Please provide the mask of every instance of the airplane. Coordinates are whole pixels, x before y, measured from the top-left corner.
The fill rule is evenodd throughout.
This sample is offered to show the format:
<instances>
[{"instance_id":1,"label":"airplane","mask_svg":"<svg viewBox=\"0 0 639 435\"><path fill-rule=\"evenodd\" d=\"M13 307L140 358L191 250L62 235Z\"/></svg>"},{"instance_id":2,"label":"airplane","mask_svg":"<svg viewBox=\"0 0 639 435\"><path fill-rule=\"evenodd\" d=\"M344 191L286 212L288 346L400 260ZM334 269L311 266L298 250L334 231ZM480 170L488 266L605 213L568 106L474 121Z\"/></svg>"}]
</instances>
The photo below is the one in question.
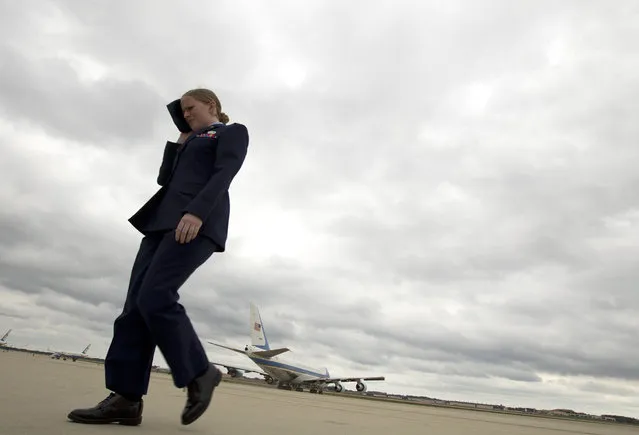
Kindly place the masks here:
<instances>
[{"instance_id":1,"label":"airplane","mask_svg":"<svg viewBox=\"0 0 639 435\"><path fill-rule=\"evenodd\" d=\"M7 338L12 331L12 329L9 329L0 339L0 347L8 347Z\"/></svg>"},{"instance_id":2,"label":"airplane","mask_svg":"<svg viewBox=\"0 0 639 435\"><path fill-rule=\"evenodd\" d=\"M86 357L88 351L92 344L88 344L85 348L80 354L76 353L55 351L51 352L51 359L61 359L66 360L69 358L75 362L78 358L79 359Z\"/></svg>"},{"instance_id":3,"label":"airplane","mask_svg":"<svg viewBox=\"0 0 639 435\"><path fill-rule=\"evenodd\" d=\"M225 367L231 377L243 376L243 372L250 372L262 375L268 384L273 384L277 382L277 388L288 390L304 391L304 387L309 388L309 393L321 393L329 389L338 393L345 391L342 383L356 382L356 391L363 393L367 391L367 385L362 381L382 381L386 378L382 376L368 377L331 377L327 368L319 369L306 366L282 359L278 355L289 352L289 348L281 348L271 349L264 328L258 307L250 302L250 313L251 345L246 345L243 350L208 341L208 343L245 355L264 371L214 362L211 363ZM329 387L332 383L335 387Z\"/></svg>"}]
</instances>

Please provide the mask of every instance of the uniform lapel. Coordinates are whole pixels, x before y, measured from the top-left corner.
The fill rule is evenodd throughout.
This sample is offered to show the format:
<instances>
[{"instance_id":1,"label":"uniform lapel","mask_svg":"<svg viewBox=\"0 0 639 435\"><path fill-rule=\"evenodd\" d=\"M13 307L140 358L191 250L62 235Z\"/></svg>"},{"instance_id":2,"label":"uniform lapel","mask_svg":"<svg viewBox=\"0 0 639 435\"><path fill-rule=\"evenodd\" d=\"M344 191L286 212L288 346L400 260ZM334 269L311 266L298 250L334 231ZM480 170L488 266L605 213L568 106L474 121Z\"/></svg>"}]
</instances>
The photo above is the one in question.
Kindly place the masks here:
<instances>
[{"instance_id":1,"label":"uniform lapel","mask_svg":"<svg viewBox=\"0 0 639 435\"><path fill-rule=\"evenodd\" d=\"M212 129L215 130L215 129L224 124L214 124L195 131L190 135L187 138L178 151L178 156L184 148L185 148L188 143L189 142L199 134Z\"/></svg>"},{"instance_id":2,"label":"uniform lapel","mask_svg":"<svg viewBox=\"0 0 639 435\"><path fill-rule=\"evenodd\" d=\"M179 146L172 168L171 177L176 167L180 157L183 151L186 147L189 142L199 134L206 131L213 129L214 130L225 124L214 124L192 132L181 146Z\"/></svg>"}]
</instances>

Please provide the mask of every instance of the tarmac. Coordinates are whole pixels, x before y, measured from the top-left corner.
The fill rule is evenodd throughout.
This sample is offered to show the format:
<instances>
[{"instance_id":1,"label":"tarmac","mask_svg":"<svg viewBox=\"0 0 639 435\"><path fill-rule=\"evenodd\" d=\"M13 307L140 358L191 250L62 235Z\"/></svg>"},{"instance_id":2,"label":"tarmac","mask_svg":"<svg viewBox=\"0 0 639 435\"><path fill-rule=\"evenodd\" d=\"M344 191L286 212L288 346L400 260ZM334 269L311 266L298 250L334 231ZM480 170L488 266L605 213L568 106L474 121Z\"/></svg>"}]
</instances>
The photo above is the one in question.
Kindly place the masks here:
<instances>
[{"instance_id":1,"label":"tarmac","mask_svg":"<svg viewBox=\"0 0 639 435\"><path fill-rule=\"evenodd\" d=\"M44 356L12 351L0 351L0 431L1 435L143 434L157 435L183 433L226 435L248 435L252 433L263 435L285 434L303 435L328 434L332 435L379 434L494 435L614 435L639 434L639 427L573 421L441 408L301 392L272 389L231 382L222 382L216 390L210 407L200 419L188 426L180 425L180 414L185 402L185 392L175 387L169 375L158 373L152 373L149 395L145 397L145 404L142 425L135 427L115 425L87 425L70 422L66 417L70 410L77 407L90 407L106 397L103 366L94 363L54 360Z\"/></svg>"}]
</instances>

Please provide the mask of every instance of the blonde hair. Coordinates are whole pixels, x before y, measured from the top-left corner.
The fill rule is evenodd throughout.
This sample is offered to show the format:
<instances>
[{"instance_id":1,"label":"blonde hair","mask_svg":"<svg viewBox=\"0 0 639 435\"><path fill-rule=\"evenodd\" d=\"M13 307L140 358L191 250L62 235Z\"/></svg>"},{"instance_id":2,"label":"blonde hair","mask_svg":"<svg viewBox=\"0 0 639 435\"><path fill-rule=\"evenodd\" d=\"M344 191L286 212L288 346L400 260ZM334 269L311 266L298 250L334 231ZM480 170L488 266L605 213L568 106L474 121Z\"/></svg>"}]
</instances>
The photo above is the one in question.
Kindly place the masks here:
<instances>
[{"instance_id":1,"label":"blonde hair","mask_svg":"<svg viewBox=\"0 0 639 435\"><path fill-rule=\"evenodd\" d=\"M183 94L183 96L189 96L205 104L214 103L216 108L217 116L220 121L225 124L229 123L229 119L228 115L222 112L222 107L220 102L216 94L212 91L208 89L202 88L195 88L197 89L192 89Z\"/></svg>"}]
</instances>

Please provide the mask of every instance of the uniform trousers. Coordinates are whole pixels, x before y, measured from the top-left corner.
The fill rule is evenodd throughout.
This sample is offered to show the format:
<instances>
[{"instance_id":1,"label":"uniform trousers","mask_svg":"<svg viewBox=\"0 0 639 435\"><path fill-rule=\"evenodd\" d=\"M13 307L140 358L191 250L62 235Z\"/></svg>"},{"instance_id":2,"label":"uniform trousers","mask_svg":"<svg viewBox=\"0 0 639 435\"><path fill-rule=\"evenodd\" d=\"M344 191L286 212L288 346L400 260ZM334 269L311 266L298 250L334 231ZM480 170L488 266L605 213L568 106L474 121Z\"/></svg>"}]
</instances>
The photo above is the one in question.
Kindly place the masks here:
<instances>
[{"instance_id":1,"label":"uniform trousers","mask_svg":"<svg viewBox=\"0 0 639 435\"><path fill-rule=\"evenodd\" d=\"M149 233L143 237L132 268L127 296L121 313L114 322L113 337L105 361L106 388L123 396L140 397L147 393L154 354L157 345L168 364L176 387L182 388L207 370L209 362L203 347L184 308L179 302L178 290L186 281L216 250L217 246L212 240L200 234L188 243L180 244L175 239L175 231Z\"/></svg>"}]
</instances>

